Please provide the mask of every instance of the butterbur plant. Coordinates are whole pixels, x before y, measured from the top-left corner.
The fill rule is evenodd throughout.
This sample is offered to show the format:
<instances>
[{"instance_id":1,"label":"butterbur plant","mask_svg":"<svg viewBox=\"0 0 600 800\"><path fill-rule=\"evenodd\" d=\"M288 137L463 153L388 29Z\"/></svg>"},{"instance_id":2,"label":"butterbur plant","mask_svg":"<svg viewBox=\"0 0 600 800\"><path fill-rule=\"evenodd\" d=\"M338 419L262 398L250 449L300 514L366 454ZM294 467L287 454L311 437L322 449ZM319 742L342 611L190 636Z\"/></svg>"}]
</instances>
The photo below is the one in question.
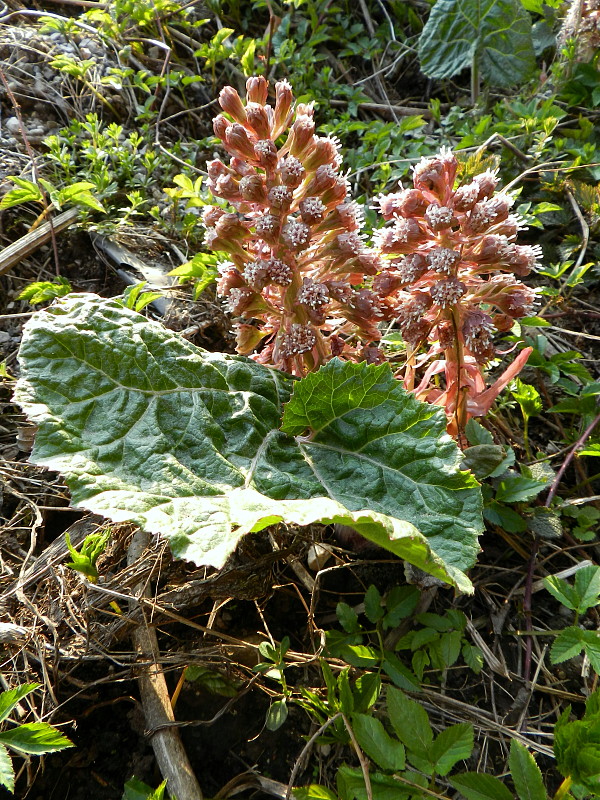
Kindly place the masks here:
<instances>
[{"instance_id":1,"label":"butterbur plant","mask_svg":"<svg viewBox=\"0 0 600 800\"><path fill-rule=\"evenodd\" d=\"M522 225L518 216L510 212L514 200L506 193L496 192L497 176L489 170L474 177L471 182L455 187L458 162L452 152L444 148L435 158L421 160L414 168L413 187L379 198L381 213L388 224L378 234L377 248L386 265L373 282L374 293L387 302L407 344L408 356L403 376L405 387L420 399L443 406L449 421L449 432L460 435L470 417L485 415L498 395L524 366L532 348L523 349L491 387L486 387L485 368L496 355L493 339L494 333L510 331L515 320L532 314L536 292L517 279L534 269L542 251L538 245L519 245L514 242ZM440 374L444 375L444 387L438 387L433 381Z\"/></svg>"},{"instance_id":2,"label":"butterbur plant","mask_svg":"<svg viewBox=\"0 0 600 800\"><path fill-rule=\"evenodd\" d=\"M216 197L226 200L235 212L214 205L205 209L206 245L231 259L222 264L218 290L227 300L228 310L242 319L237 325L239 352L297 375L313 370L333 357L378 363L385 359L378 345L383 320L397 322L410 351L402 376L405 388L422 399L445 407L451 433L460 436L469 417L485 415L502 389L520 372L532 348L524 349L490 388L485 385L485 368L496 355L493 333L510 331L515 319L531 315L537 295L517 279L533 270L541 254L540 247L514 243L522 223L511 211L513 200L507 193L495 192L498 180L490 170L455 188L458 161L447 148L434 158L424 159L414 168L414 187L378 198L382 215L387 224L378 234L375 251L366 247L361 233L362 215L359 206L350 200L336 140L316 135L311 105L298 104L293 110L293 96L287 81L276 84L274 108L267 103L268 85L263 78L249 78L245 104L232 87L224 87L219 99L225 113L214 118L214 130L231 156L229 166L217 159L208 164L210 189ZM432 382L442 372L446 385L440 388Z\"/></svg>"},{"instance_id":3,"label":"butterbur plant","mask_svg":"<svg viewBox=\"0 0 600 800\"><path fill-rule=\"evenodd\" d=\"M348 182L342 173L338 142L334 138L316 136L312 105L300 104L293 108L293 95L287 80L276 83L274 108L267 103L268 85L262 76L248 79L246 103L231 86L223 88L219 101L226 115L217 115L213 128L231 157L229 166L217 159L208 163L209 187L214 195L225 200L236 212L212 205L204 211L207 247L226 254L230 260L222 264L218 288L232 314L245 318L237 326L238 352L250 355L261 363L268 363L300 377L337 356L359 360L379 360L379 350L368 345L380 337L377 324L385 315L374 292L362 286L366 278L379 272L378 257L367 248L360 232L363 220L360 207L348 199Z\"/></svg>"}]
</instances>

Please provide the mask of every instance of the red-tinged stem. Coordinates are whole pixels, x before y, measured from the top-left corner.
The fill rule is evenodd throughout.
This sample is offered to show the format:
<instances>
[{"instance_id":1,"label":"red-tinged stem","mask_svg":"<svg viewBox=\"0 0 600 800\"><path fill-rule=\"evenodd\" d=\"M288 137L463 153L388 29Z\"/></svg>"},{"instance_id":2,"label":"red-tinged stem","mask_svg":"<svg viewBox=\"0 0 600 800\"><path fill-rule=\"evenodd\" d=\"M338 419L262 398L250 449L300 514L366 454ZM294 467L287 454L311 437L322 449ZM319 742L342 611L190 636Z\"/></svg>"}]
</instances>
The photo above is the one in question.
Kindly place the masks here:
<instances>
[{"instance_id":1,"label":"red-tinged stem","mask_svg":"<svg viewBox=\"0 0 600 800\"><path fill-rule=\"evenodd\" d=\"M591 434L595 427L600 421L600 412L585 430L573 446L570 451L555 477L550 488L545 504L546 507L549 507L566 470L578 450L584 443Z\"/></svg>"}]
</instances>

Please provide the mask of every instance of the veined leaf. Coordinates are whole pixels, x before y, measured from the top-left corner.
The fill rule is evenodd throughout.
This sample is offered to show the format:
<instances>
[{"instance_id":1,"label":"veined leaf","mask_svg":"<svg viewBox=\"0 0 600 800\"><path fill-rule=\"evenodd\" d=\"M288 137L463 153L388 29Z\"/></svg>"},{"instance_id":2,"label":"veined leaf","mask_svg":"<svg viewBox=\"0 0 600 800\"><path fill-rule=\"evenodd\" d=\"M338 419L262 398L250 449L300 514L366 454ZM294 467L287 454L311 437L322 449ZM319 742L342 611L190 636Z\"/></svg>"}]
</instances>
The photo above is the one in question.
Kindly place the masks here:
<instances>
[{"instance_id":1,"label":"veined leaf","mask_svg":"<svg viewBox=\"0 0 600 800\"><path fill-rule=\"evenodd\" d=\"M462 794L468 800L514 800L512 793L499 779L494 776L483 773L466 772L450 778L450 784Z\"/></svg>"},{"instance_id":2,"label":"veined leaf","mask_svg":"<svg viewBox=\"0 0 600 800\"><path fill-rule=\"evenodd\" d=\"M401 742L395 739L388 734L380 720L372 716L364 714L353 714L352 719L353 730L360 746L371 759L383 770L395 771L405 769L405 750Z\"/></svg>"},{"instance_id":3,"label":"veined leaf","mask_svg":"<svg viewBox=\"0 0 600 800\"><path fill-rule=\"evenodd\" d=\"M461 723L451 726L442 731L436 738L431 748L430 753L431 760L435 763L435 772L443 777L448 774L458 761L469 758L473 750L474 743L473 738L473 726L469 723Z\"/></svg>"},{"instance_id":4,"label":"veined leaf","mask_svg":"<svg viewBox=\"0 0 600 800\"><path fill-rule=\"evenodd\" d=\"M73 503L119 521L129 520L168 538L175 556L220 568L243 535L279 521L304 525L317 521L350 525L373 542L467 592L473 588L463 572L474 563L481 524L481 491L474 477L460 470L460 452L446 432L443 411L407 395L386 366L333 362L301 382L246 358L203 352L172 332L113 301L76 293L30 319L25 331L20 352L22 375L14 396L39 427L31 460L63 472L71 490ZM283 429L279 429L284 402Z\"/></svg>"},{"instance_id":5,"label":"veined leaf","mask_svg":"<svg viewBox=\"0 0 600 800\"><path fill-rule=\"evenodd\" d=\"M532 754L520 743L516 739L512 739L508 761L514 785L520 800L548 800L541 772Z\"/></svg>"},{"instance_id":6,"label":"veined leaf","mask_svg":"<svg viewBox=\"0 0 600 800\"><path fill-rule=\"evenodd\" d=\"M420 37L418 51L422 69L427 76L440 79L451 77L474 64L479 68L482 77L490 84L496 86L512 86L530 78L535 65L535 58L531 33L531 19L519 0L437 0Z\"/></svg>"},{"instance_id":7,"label":"veined leaf","mask_svg":"<svg viewBox=\"0 0 600 800\"><path fill-rule=\"evenodd\" d=\"M20 701L20 700L40 686L40 684L34 683L27 683L0 693L0 722L5 720Z\"/></svg>"},{"instance_id":8,"label":"veined leaf","mask_svg":"<svg viewBox=\"0 0 600 800\"><path fill-rule=\"evenodd\" d=\"M43 723L29 723L7 730L0 732L0 744L5 746L21 754L41 755L45 753L57 751L75 746L70 740L49 724Z\"/></svg>"},{"instance_id":9,"label":"veined leaf","mask_svg":"<svg viewBox=\"0 0 600 800\"><path fill-rule=\"evenodd\" d=\"M9 792L14 793L15 783L15 776L11 758L5 746L0 743L0 785L6 788Z\"/></svg>"},{"instance_id":10,"label":"veined leaf","mask_svg":"<svg viewBox=\"0 0 600 800\"><path fill-rule=\"evenodd\" d=\"M571 626L564 629L558 634L553 643L551 649L550 654L551 664L561 663L578 655L581 651L583 647L583 631L579 628L575 626Z\"/></svg>"}]
</instances>

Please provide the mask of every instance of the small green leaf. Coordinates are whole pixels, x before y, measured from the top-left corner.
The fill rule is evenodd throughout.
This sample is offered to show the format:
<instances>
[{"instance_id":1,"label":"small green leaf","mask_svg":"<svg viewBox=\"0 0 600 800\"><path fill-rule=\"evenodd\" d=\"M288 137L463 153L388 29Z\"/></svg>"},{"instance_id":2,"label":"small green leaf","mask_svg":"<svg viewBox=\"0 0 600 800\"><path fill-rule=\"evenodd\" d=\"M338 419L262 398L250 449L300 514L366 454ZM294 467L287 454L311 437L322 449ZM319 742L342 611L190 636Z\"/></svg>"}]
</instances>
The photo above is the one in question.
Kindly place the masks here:
<instances>
[{"instance_id":1,"label":"small green leaf","mask_svg":"<svg viewBox=\"0 0 600 800\"><path fill-rule=\"evenodd\" d=\"M349 715L354 711L354 696L350 686L349 674L350 670L349 668L345 668L340 673L337 680L338 695L340 703L340 709L344 714Z\"/></svg>"},{"instance_id":2,"label":"small green leaf","mask_svg":"<svg viewBox=\"0 0 600 800\"><path fill-rule=\"evenodd\" d=\"M419 692L421 689L418 678L399 660L397 656L389 651L385 651L383 660L381 665L383 670L397 687L410 691Z\"/></svg>"},{"instance_id":3,"label":"small green leaf","mask_svg":"<svg viewBox=\"0 0 600 800\"><path fill-rule=\"evenodd\" d=\"M20 700L39 687L40 683L27 683L0 693L0 722L4 721L9 716Z\"/></svg>"},{"instance_id":4,"label":"small green leaf","mask_svg":"<svg viewBox=\"0 0 600 800\"><path fill-rule=\"evenodd\" d=\"M574 611L577 611L579 600L579 595L571 585L566 581L556 576L548 576L542 580L544 587L564 606Z\"/></svg>"},{"instance_id":5,"label":"small green leaf","mask_svg":"<svg viewBox=\"0 0 600 800\"><path fill-rule=\"evenodd\" d=\"M453 631L442 635L439 643L440 655L446 668L454 665L459 657L462 644L462 633L459 631Z\"/></svg>"},{"instance_id":6,"label":"small green leaf","mask_svg":"<svg viewBox=\"0 0 600 800\"><path fill-rule=\"evenodd\" d=\"M510 475L500 481L496 494L496 500L501 503L513 503L524 502L535 497L546 487L546 483L530 479L517 475Z\"/></svg>"},{"instance_id":7,"label":"small green leaf","mask_svg":"<svg viewBox=\"0 0 600 800\"><path fill-rule=\"evenodd\" d=\"M383 617L385 613L382 603L382 598L380 593L374 585L371 585L367 590L365 597L365 615L370 622L375 623Z\"/></svg>"},{"instance_id":8,"label":"small green leaf","mask_svg":"<svg viewBox=\"0 0 600 800\"><path fill-rule=\"evenodd\" d=\"M492 444L482 444L469 447L464 450L464 456L463 467L470 470L479 480L490 476L503 461L506 455L503 447Z\"/></svg>"},{"instance_id":9,"label":"small green leaf","mask_svg":"<svg viewBox=\"0 0 600 800\"><path fill-rule=\"evenodd\" d=\"M348 633L356 633L360 631L360 626L358 622L358 616L348 604L344 602L339 602L336 607L336 615L343 629Z\"/></svg>"},{"instance_id":10,"label":"small green leaf","mask_svg":"<svg viewBox=\"0 0 600 800\"><path fill-rule=\"evenodd\" d=\"M583 630L582 635L584 649L592 667L597 674L600 675L600 632L593 630Z\"/></svg>"},{"instance_id":11,"label":"small green leaf","mask_svg":"<svg viewBox=\"0 0 600 800\"><path fill-rule=\"evenodd\" d=\"M497 777L483 773L467 772L454 776L449 779L450 784L464 796L468 800L514 800L513 796L509 789Z\"/></svg>"},{"instance_id":12,"label":"small green leaf","mask_svg":"<svg viewBox=\"0 0 600 800\"><path fill-rule=\"evenodd\" d=\"M483 658L483 654L480 648L474 645L468 643L464 643L461 649L462 656L465 663L475 674L479 674L483 667L484 662Z\"/></svg>"},{"instance_id":13,"label":"small green leaf","mask_svg":"<svg viewBox=\"0 0 600 800\"><path fill-rule=\"evenodd\" d=\"M14 793L15 783L15 776L14 769L11 758L5 746L0 743L0 785L6 788L10 793Z\"/></svg>"},{"instance_id":14,"label":"small green leaf","mask_svg":"<svg viewBox=\"0 0 600 800\"><path fill-rule=\"evenodd\" d=\"M357 667L375 667L379 666L380 656L379 652L376 648L364 645L344 645L340 650L340 655L347 663Z\"/></svg>"},{"instance_id":15,"label":"small green leaf","mask_svg":"<svg viewBox=\"0 0 600 800\"><path fill-rule=\"evenodd\" d=\"M166 780L155 790L143 782L133 776L125 785L122 800L163 800L166 787Z\"/></svg>"},{"instance_id":16,"label":"small green leaf","mask_svg":"<svg viewBox=\"0 0 600 800\"><path fill-rule=\"evenodd\" d=\"M469 758L473 750L474 743L473 734L473 726L469 723L460 723L449 727L442 731L436 738L429 752L429 756L435 765L436 773L445 777L459 761Z\"/></svg>"},{"instance_id":17,"label":"small green leaf","mask_svg":"<svg viewBox=\"0 0 600 800\"><path fill-rule=\"evenodd\" d=\"M548 800L541 772L530 752L520 743L516 739L512 739L508 761L512 779L520 800Z\"/></svg>"},{"instance_id":18,"label":"small green leaf","mask_svg":"<svg viewBox=\"0 0 600 800\"><path fill-rule=\"evenodd\" d=\"M533 509L533 514L528 520L528 529L537 536L547 539L556 539L562 536L563 530L560 515L548 508L542 506Z\"/></svg>"},{"instance_id":19,"label":"small green leaf","mask_svg":"<svg viewBox=\"0 0 600 800\"><path fill-rule=\"evenodd\" d=\"M0 733L0 743L19 753L37 755L57 751L74 746L70 740L56 729L47 723L28 723Z\"/></svg>"},{"instance_id":20,"label":"small green leaf","mask_svg":"<svg viewBox=\"0 0 600 800\"><path fill-rule=\"evenodd\" d=\"M381 722L375 717L363 714L352 714L352 721L353 730L360 746L364 751L381 769L393 771L403 770L405 766L405 751L402 743L394 739L386 732Z\"/></svg>"},{"instance_id":21,"label":"small green leaf","mask_svg":"<svg viewBox=\"0 0 600 800\"><path fill-rule=\"evenodd\" d=\"M525 317L519 319L520 324L523 325L533 327L547 327L551 325L551 323L541 317L535 316Z\"/></svg>"},{"instance_id":22,"label":"small green leaf","mask_svg":"<svg viewBox=\"0 0 600 800\"><path fill-rule=\"evenodd\" d=\"M401 620L408 618L414 611L418 602L420 595L419 591L416 586L408 585L403 586L395 586L386 594L385 601L385 605L387 610L383 619L384 628L394 628L398 626Z\"/></svg>"},{"instance_id":23,"label":"small green leaf","mask_svg":"<svg viewBox=\"0 0 600 800\"><path fill-rule=\"evenodd\" d=\"M561 663L580 654L583 647L583 632L579 627L571 626L562 630L555 639L552 645L550 653L550 659L552 664Z\"/></svg>"},{"instance_id":24,"label":"small green leaf","mask_svg":"<svg viewBox=\"0 0 600 800\"><path fill-rule=\"evenodd\" d=\"M309 786L303 787L294 787L293 792L293 796L299 800L339 800L338 796L330 790L325 787L318 784L310 784Z\"/></svg>"},{"instance_id":25,"label":"small green leaf","mask_svg":"<svg viewBox=\"0 0 600 800\"><path fill-rule=\"evenodd\" d=\"M427 713L422 705L408 697L401 691L390 685L387 692L388 711L392 725L399 739L404 743L408 750L423 756L429 757L431 746L433 742L433 733Z\"/></svg>"},{"instance_id":26,"label":"small green leaf","mask_svg":"<svg viewBox=\"0 0 600 800\"><path fill-rule=\"evenodd\" d=\"M26 300L33 305L52 300L66 295L72 291L72 287L68 280L59 277L51 281L44 281L32 283L25 287L18 296L18 300Z\"/></svg>"},{"instance_id":27,"label":"small green leaf","mask_svg":"<svg viewBox=\"0 0 600 800\"><path fill-rule=\"evenodd\" d=\"M288 714L288 709L285 697L273 702L268 710L265 724L267 729L271 731L276 731L283 725L287 718Z\"/></svg>"},{"instance_id":28,"label":"small green leaf","mask_svg":"<svg viewBox=\"0 0 600 800\"><path fill-rule=\"evenodd\" d=\"M582 614L592 607L600 604L600 567L591 565L579 569L575 574L574 589L579 598L577 611Z\"/></svg>"},{"instance_id":29,"label":"small green leaf","mask_svg":"<svg viewBox=\"0 0 600 800\"><path fill-rule=\"evenodd\" d=\"M237 696L239 690L235 682L229 679L224 675L219 672L200 665L189 665L185 671L185 680L196 683L202 689L212 694L227 697L233 697Z\"/></svg>"},{"instance_id":30,"label":"small green leaf","mask_svg":"<svg viewBox=\"0 0 600 800\"><path fill-rule=\"evenodd\" d=\"M493 445L493 436L483 425L473 418L470 418L465 427L465 434L470 446L485 445Z\"/></svg>"},{"instance_id":31,"label":"small green leaf","mask_svg":"<svg viewBox=\"0 0 600 800\"><path fill-rule=\"evenodd\" d=\"M378 672L363 672L356 680L353 690L354 700L354 707L357 712L364 713L370 709L376 702L381 691L381 678Z\"/></svg>"}]
</instances>

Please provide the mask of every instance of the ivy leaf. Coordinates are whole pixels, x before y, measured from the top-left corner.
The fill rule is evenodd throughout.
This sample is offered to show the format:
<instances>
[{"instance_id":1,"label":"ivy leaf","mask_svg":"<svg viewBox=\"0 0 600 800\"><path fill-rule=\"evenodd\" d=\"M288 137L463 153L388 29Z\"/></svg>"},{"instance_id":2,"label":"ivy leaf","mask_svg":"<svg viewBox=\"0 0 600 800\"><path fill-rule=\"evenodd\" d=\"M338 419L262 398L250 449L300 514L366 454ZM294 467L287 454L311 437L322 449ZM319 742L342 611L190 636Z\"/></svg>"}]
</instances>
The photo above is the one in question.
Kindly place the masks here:
<instances>
[{"instance_id":1,"label":"ivy leaf","mask_svg":"<svg viewBox=\"0 0 600 800\"><path fill-rule=\"evenodd\" d=\"M246 358L203 352L174 333L111 300L76 293L32 317L26 328L20 352L22 375L14 396L39 427L31 460L64 473L75 504L119 521L132 521L169 539L174 556L221 568L243 535L281 521L303 525L316 522L348 524L373 542L466 592L473 589L463 571L473 564L478 550L477 537L482 528L480 488L473 476L460 470L460 451L445 431L445 413L406 394L387 366L333 362L301 382ZM284 402L283 429L279 429Z\"/></svg>"},{"instance_id":2,"label":"ivy leaf","mask_svg":"<svg viewBox=\"0 0 600 800\"><path fill-rule=\"evenodd\" d=\"M478 68L486 82L494 86L512 86L529 79L535 66L535 58L531 33L531 19L519 0L437 0L419 39L418 50L422 70L427 76L440 79L449 78L474 65Z\"/></svg>"},{"instance_id":3,"label":"ivy leaf","mask_svg":"<svg viewBox=\"0 0 600 800\"><path fill-rule=\"evenodd\" d=\"M360 746L366 753L381 769L390 771L403 770L405 766L405 752L403 744L390 736L384 728L382 723L374 717L363 714L352 714L353 731Z\"/></svg>"},{"instance_id":4,"label":"ivy leaf","mask_svg":"<svg viewBox=\"0 0 600 800\"><path fill-rule=\"evenodd\" d=\"M510 752L508 761L512 779L520 800L548 800L541 772L531 753L520 743L516 739L511 739Z\"/></svg>"}]
</instances>

